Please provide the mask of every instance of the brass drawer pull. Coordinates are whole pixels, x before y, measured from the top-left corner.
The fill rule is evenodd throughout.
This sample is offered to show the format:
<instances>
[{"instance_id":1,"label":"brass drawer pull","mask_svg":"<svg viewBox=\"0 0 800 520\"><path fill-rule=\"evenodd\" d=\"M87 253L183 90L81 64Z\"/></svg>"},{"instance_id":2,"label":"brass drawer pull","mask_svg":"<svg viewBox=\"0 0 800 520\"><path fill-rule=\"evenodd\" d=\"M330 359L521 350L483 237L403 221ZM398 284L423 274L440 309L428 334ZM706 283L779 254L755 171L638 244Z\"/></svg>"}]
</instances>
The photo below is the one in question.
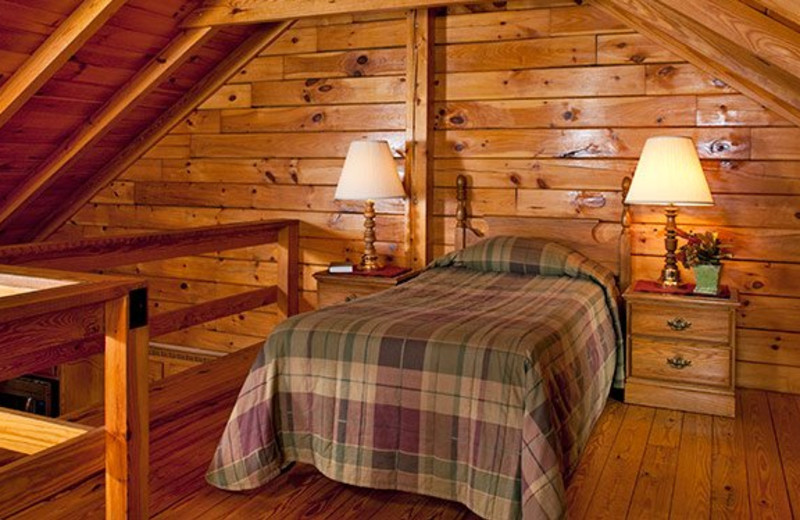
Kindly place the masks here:
<instances>
[{"instance_id":1,"label":"brass drawer pull","mask_svg":"<svg viewBox=\"0 0 800 520\"><path fill-rule=\"evenodd\" d=\"M682 317L677 317L666 321L667 325L673 330L678 331L682 331L687 329L691 327L692 323Z\"/></svg>"},{"instance_id":2,"label":"brass drawer pull","mask_svg":"<svg viewBox=\"0 0 800 520\"><path fill-rule=\"evenodd\" d=\"M346 302L350 302L357 299L357 295L355 294L351 294L347 296L346 296L344 300Z\"/></svg>"},{"instance_id":3,"label":"brass drawer pull","mask_svg":"<svg viewBox=\"0 0 800 520\"><path fill-rule=\"evenodd\" d=\"M692 362L693 361L685 359L679 355L674 357L666 359L668 365L675 369L681 370L687 367L691 366Z\"/></svg>"}]
</instances>

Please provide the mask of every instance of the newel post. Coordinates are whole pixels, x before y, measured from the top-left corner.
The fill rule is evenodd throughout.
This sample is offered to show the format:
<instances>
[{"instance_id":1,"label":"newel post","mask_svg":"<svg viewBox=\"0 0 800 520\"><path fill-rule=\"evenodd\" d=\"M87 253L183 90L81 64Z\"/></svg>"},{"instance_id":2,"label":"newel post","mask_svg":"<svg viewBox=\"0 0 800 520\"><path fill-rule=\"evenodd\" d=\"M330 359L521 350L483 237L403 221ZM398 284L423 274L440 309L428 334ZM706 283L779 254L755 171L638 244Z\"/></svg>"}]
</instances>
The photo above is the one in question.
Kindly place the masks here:
<instances>
[{"instance_id":1,"label":"newel post","mask_svg":"<svg viewBox=\"0 0 800 520\"><path fill-rule=\"evenodd\" d=\"M280 230L278 238L278 296L277 300L279 312L285 317L296 315L299 311L299 221L290 221Z\"/></svg>"},{"instance_id":2,"label":"newel post","mask_svg":"<svg viewBox=\"0 0 800 520\"><path fill-rule=\"evenodd\" d=\"M110 520L125 519L145 519L149 517L148 469L149 465L149 414L147 370L148 358L149 330L147 316L147 289L134 289L126 296L108 301L105 305L105 418L106 440L106 518Z\"/></svg>"}]
</instances>

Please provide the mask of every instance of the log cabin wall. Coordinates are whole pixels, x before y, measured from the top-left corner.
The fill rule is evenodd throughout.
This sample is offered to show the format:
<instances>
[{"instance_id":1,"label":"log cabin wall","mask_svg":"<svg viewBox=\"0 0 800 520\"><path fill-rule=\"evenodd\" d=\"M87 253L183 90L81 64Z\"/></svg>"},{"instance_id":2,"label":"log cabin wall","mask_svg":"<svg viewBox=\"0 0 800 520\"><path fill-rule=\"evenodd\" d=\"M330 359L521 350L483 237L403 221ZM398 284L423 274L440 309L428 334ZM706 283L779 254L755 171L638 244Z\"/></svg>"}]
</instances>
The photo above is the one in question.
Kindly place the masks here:
<instances>
[{"instance_id":1,"label":"log cabin wall","mask_svg":"<svg viewBox=\"0 0 800 520\"><path fill-rule=\"evenodd\" d=\"M316 287L313 273L346 258L357 262L363 249L363 202L334 201L334 191L350 141L362 138L386 138L397 152L405 149L405 66L406 14L402 12L356 18L348 16L301 21L244 68L201 107L79 213L59 233L60 238L176 228L270 218L297 218L301 220L302 306L306 311L316 306ZM192 303L274 283L276 274L273 245L136 265L120 270L149 277L153 312L167 311ZM158 338L158 342L222 352L237 350L263 340L277 321L274 305ZM377 204L378 251L396 263L405 264L405 202L380 200ZM193 365L202 358L186 352L177 359L173 353L153 366L155 378ZM398 153L398 164L402 172L403 162Z\"/></svg>"},{"instance_id":2,"label":"log cabin wall","mask_svg":"<svg viewBox=\"0 0 800 520\"><path fill-rule=\"evenodd\" d=\"M472 212L481 216L473 224L494 234L539 226L556 235L581 226L560 222L553 230L552 219L599 219L608 223L598 228L597 239L608 240L621 211L620 181L632 173L645 139L653 135L688 135L695 140L716 202L713 208L682 208L677 223L685 230L717 229L732 243L735 259L725 264L723 282L735 285L742 293L743 305L739 316L737 378L740 386L800 392L800 186L800 132L796 127L594 8L565 5L546 9L451 16L437 46L435 206L438 253L447 250L454 208L454 177L465 172L472 182ZM634 207L633 278L657 278L663 262L663 208Z\"/></svg>"},{"instance_id":3,"label":"log cabin wall","mask_svg":"<svg viewBox=\"0 0 800 520\"><path fill-rule=\"evenodd\" d=\"M614 240L621 210L620 179L632 173L645 139L653 134L688 135L695 139L717 204L712 208L682 208L677 221L684 230L718 229L733 245L735 259L725 264L724 281L740 288L744 304L739 316L738 383L742 386L800 392L800 131L791 124L591 6L576 6L572 1L528 0L436 11L436 66L432 228L435 256L451 249L456 174L469 175L475 227L492 233L539 228L554 234L584 232L587 219L603 220L592 236L598 240ZM333 202L333 191L348 143L355 137L387 137L395 149L402 149L405 125L407 27L404 13L365 17L302 21L254 61L100 196L78 213L61 232L68 236L200 225L270 217L301 218L302 282L306 309L315 303L312 273L332 261L358 258L362 221L357 204ZM235 285L259 283L274 276L271 250L262 248L166 265L136 266L156 278L152 286L156 305L167 308L229 290ZM261 339L277 319L268 308L170 340L228 351ZM663 214L659 208L634 208L634 278L656 278L661 265ZM379 248L400 264L407 263L407 220L403 203L382 205L378 224Z\"/></svg>"}]
</instances>

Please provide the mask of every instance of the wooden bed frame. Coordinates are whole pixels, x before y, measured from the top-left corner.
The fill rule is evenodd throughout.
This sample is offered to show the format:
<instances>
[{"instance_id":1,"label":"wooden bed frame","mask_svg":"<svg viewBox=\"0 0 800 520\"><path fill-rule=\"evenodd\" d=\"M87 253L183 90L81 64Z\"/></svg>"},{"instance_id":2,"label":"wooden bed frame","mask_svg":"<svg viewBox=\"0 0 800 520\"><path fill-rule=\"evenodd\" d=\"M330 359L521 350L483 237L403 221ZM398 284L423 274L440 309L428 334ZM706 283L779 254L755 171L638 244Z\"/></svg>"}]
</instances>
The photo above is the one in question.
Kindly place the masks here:
<instances>
[{"instance_id":1,"label":"wooden bed frame","mask_svg":"<svg viewBox=\"0 0 800 520\"><path fill-rule=\"evenodd\" d=\"M477 241L485 236L504 235L532 236L549 239L569 247L610 268L617 277L621 293L630 285L631 273L631 234L630 230L631 216L629 205L624 205L619 224L606 222L594 219L534 219L538 222L535 227L531 225L532 218L516 217L483 217L489 227L486 233L472 227L470 220L467 176L460 174L456 180L457 206L456 210L455 249L461 249ZM631 181L631 177L624 177L621 187L623 201L627 194Z\"/></svg>"},{"instance_id":2,"label":"wooden bed frame","mask_svg":"<svg viewBox=\"0 0 800 520\"><path fill-rule=\"evenodd\" d=\"M36 506L58 493L106 469L106 519L148 518L148 348L150 338L276 302L281 313L291 316L299 311L298 220L276 220L158 233L0 247L0 267L0 381L105 352L105 425L97 428L0 409L0 448L27 455L0 468L0 518L7 518ZM278 284L153 316L148 323L146 281L139 278L78 273L65 270L83 271L278 242ZM45 268L59 266L60 272Z\"/></svg>"}]
</instances>

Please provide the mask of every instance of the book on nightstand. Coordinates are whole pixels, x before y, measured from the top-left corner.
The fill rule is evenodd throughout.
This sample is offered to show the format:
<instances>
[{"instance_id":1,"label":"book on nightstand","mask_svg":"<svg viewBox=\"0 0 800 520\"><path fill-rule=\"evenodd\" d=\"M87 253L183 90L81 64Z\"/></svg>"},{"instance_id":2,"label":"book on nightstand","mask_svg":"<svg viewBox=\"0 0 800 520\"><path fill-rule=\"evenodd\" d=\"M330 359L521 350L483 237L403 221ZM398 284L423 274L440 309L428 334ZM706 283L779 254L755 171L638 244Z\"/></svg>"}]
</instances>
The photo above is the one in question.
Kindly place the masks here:
<instances>
[{"instance_id":1,"label":"book on nightstand","mask_svg":"<svg viewBox=\"0 0 800 520\"><path fill-rule=\"evenodd\" d=\"M329 265L328 272L333 273L351 273L355 272L355 267L353 263L349 262L334 262Z\"/></svg>"}]
</instances>

